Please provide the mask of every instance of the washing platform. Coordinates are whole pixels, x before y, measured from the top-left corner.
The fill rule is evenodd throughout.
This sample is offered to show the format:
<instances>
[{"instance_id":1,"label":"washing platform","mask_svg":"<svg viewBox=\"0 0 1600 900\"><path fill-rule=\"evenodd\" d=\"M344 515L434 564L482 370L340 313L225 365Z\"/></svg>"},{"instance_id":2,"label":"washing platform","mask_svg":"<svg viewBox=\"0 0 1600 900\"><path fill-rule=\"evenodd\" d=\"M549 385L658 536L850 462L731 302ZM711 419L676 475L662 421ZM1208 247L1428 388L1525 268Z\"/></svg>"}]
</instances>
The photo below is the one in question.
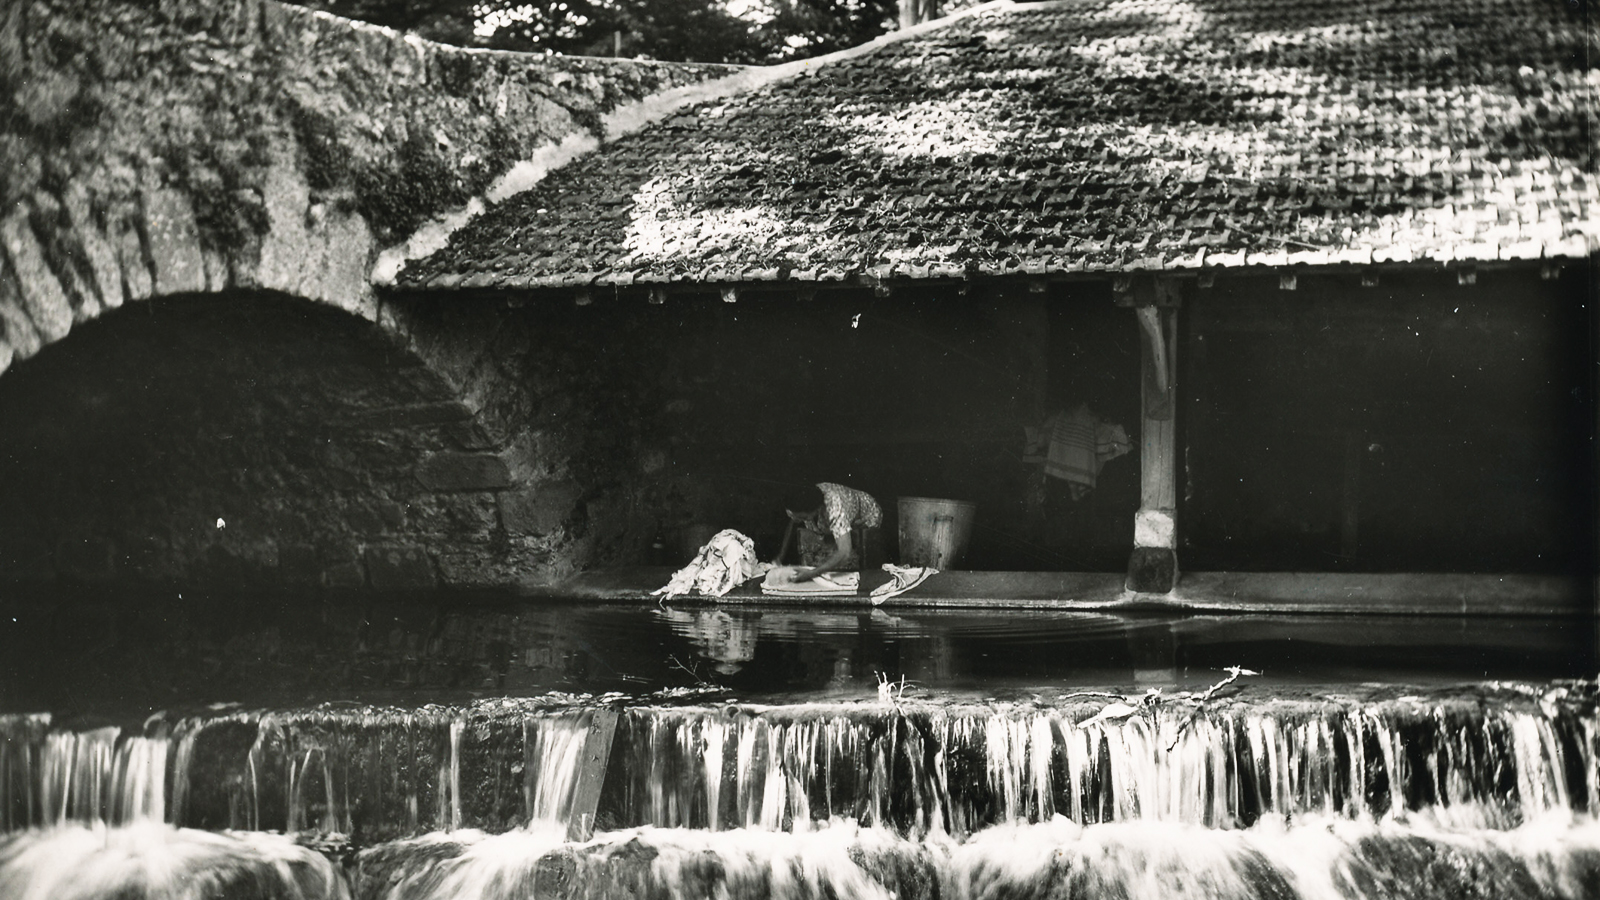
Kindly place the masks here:
<instances>
[{"instance_id":1,"label":"washing platform","mask_svg":"<svg viewBox=\"0 0 1600 900\"><path fill-rule=\"evenodd\" d=\"M1593 616L1596 612L1596 581L1584 577L1511 574L1403 573L1200 572L1184 574L1172 593L1144 594L1127 591L1123 573L1071 572L948 571L936 574L911 591L885 602L896 606L1016 608L1079 610L1157 609L1213 612ZM654 591L668 582L672 568L635 566L585 572L556 585L527 589L526 596L616 602L655 602ZM714 600L730 604L784 602L761 593L758 582L749 582ZM806 605L858 606L869 602L870 580L857 597L805 597ZM679 603L710 598L676 597Z\"/></svg>"}]
</instances>

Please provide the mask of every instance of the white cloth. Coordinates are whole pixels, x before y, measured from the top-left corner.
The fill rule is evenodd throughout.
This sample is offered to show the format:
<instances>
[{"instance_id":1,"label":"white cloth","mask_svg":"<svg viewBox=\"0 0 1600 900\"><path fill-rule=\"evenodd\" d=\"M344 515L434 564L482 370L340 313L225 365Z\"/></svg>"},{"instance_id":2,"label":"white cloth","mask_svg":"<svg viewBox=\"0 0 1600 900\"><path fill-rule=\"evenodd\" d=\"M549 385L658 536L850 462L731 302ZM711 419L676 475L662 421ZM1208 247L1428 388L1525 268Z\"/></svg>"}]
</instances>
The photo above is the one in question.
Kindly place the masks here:
<instances>
[{"instance_id":1,"label":"white cloth","mask_svg":"<svg viewBox=\"0 0 1600 900\"><path fill-rule=\"evenodd\" d=\"M920 585L939 570L933 567L909 567L886 563L881 568L890 574L891 580L880 585L873 589L870 596L871 601L875 606L888 599L904 593Z\"/></svg>"},{"instance_id":2,"label":"white cloth","mask_svg":"<svg viewBox=\"0 0 1600 900\"><path fill-rule=\"evenodd\" d=\"M800 567L782 566L773 568L767 573L762 585L762 594L772 596L801 597L828 596L854 596L858 592L860 584L860 573L856 571L823 573L808 581L798 583L793 581L794 575Z\"/></svg>"},{"instance_id":3,"label":"white cloth","mask_svg":"<svg viewBox=\"0 0 1600 900\"><path fill-rule=\"evenodd\" d=\"M768 567L757 559L752 540L736 530L726 529L713 536L688 565L674 574L667 585L655 591L652 595L665 594L665 600L695 591L708 596L722 596L734 587L765 572Z\"/></svg>"},{"instance_id":4,"label":"white cloth","mask_svg":"<svg viewBox=\"0 0 1600 900\"><path fill-rule=\"evenodd\" d=\"M1068 481L1074 501L1095 488L1099 473L1106 462L1130 452L1133 448L1122 426L1103 422L1091 413L1087 406L1081 404L1069 412L1061 412L1047 419L1039 429L1029 429L1031 437L1041 437L1048 443L1043 460L1045 475Z\"/></svg>"}]
</instances>

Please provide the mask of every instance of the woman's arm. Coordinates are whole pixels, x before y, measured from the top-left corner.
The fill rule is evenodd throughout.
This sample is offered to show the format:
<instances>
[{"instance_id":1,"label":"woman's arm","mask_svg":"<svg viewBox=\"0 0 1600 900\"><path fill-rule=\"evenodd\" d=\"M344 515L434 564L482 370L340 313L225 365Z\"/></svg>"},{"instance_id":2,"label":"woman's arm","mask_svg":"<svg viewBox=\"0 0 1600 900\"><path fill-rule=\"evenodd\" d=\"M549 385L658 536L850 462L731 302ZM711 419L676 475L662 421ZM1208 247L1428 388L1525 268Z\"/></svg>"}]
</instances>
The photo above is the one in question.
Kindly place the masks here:
<instances>
[{"instance_id":1,"label":"woman's arm","mask_svg":"<svg viewBox=\"0 0 1600 900\"><path fill-rule=\"evenodd\" d=\"M852 541L849 531L835 536L835 550L828 558L815 567L808 569L802 569L797 571L794 578L794 582L802 582L812 580L818 575L837 570L850 556L852 549Z\"/></svg>"}]
</instances>

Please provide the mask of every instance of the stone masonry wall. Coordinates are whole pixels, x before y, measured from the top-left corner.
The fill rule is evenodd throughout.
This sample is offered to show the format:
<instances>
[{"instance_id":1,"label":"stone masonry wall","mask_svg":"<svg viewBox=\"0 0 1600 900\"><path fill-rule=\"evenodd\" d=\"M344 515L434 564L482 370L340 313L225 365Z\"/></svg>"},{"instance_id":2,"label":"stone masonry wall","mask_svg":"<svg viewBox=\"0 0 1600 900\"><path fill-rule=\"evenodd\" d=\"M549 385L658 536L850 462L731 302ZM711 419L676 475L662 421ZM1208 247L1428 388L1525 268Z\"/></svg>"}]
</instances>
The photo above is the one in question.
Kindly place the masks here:
<instances>
[{"instance_id":1,"label":"stone masonry wall","mask_svg":"<svg viewBox=\"0 0 1600 900\"><path fill-rule=\"evenodd\" d=\"M158 4L105 0L23 0L0 9L0 199L0 373L108 308L153 296L258 287L313 299L376 318L368 274L378 249L401 242L424 222L479 195L516 163L572 134L599 134L601 116L624 103L731 71L729 67L544 56L452 48L267 0L166 0Z\"/></svg>"},{"instance_id":2,"label":"stone masonry wall","mask_svg":"<svg viewBox=\"0 0 1600 900\"><path fill-rule=\"evenodd\" d=\"M410 591L438 588L515 588L551 584L585 567L640 561L661 523L669 459L651 341L670 315L641 316L624 307L422 301L406 305L411 347L386 328L322 304L266 292L156 298L103 315L0 379L0 591L12 583L162 588Z\"/></svg>"},{"instance_id":3,"label":"stone masonry wall","mask_svg":"<svg viewBox=\"0 0 1600 900\"><path fill-rule=\"evenodd\" d=\"M639 440L582 398L606 394L579 357L604 349L604 332L578 340L498 306L385 302L372 291L373 268L383 250L404 246L420 227L480 197L517 164L579 139L603 139L603 116L662 92L731 73L731 67L541 56L451 48L267 0L25 0L0 6L0 363L0 582L88 581L392 590L547 583L586 566L631 558L652 526L633 522Z\"/></svg>"}]
</instances>

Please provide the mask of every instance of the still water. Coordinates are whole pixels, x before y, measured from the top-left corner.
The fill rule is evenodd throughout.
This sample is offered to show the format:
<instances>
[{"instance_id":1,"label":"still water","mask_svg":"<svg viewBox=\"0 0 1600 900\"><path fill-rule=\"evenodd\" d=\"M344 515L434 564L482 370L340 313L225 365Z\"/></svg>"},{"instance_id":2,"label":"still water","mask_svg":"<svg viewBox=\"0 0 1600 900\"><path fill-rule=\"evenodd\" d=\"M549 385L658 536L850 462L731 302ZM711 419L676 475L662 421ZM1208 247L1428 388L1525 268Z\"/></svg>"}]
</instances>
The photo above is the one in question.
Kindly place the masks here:
<instances>
[{"instance_id":1,"label":"still water","mask_svg":"<svg viewBox=\"0 0 1600 900\"><path fill-rule=\"evenodd\" d=\"M0 603L0 710L141 719L153 710L232 702L250 705L301 705L333 700L417 704L502 696L527 697L547 692L648 694L665 688L725 688L736 697L761 700L872 697L881 678L906 679L915 691L1003 698L1043 691L1113 686L1204 687L1234 664L1261 672L1257 683L1283 686L1363 683L1434 684L1491 680L1540 680L1588 677L1596 672L1594 622L1579 618L1111 615L1096 613L871 608L827 611L753 606L521 603L451 596L309 603L288 597L173 595L33 598Z\"/></svg>"},{"instance_id":2,"label":"still water","mask_svg":"<svg viewBox=\"0 0 1600 900\"><path fill-rule=\"evenodd\" d=\"M7 600L0 636L0 898L258 897L414 900L545 897L912 898L1586 898L1600 896L1600 716L1596 712L1594 623L1587 619L1116 615L875 609L832 611L704 605L607 606L444 597L353 603L171 595Z\"/></svg>"}]
</instances>

